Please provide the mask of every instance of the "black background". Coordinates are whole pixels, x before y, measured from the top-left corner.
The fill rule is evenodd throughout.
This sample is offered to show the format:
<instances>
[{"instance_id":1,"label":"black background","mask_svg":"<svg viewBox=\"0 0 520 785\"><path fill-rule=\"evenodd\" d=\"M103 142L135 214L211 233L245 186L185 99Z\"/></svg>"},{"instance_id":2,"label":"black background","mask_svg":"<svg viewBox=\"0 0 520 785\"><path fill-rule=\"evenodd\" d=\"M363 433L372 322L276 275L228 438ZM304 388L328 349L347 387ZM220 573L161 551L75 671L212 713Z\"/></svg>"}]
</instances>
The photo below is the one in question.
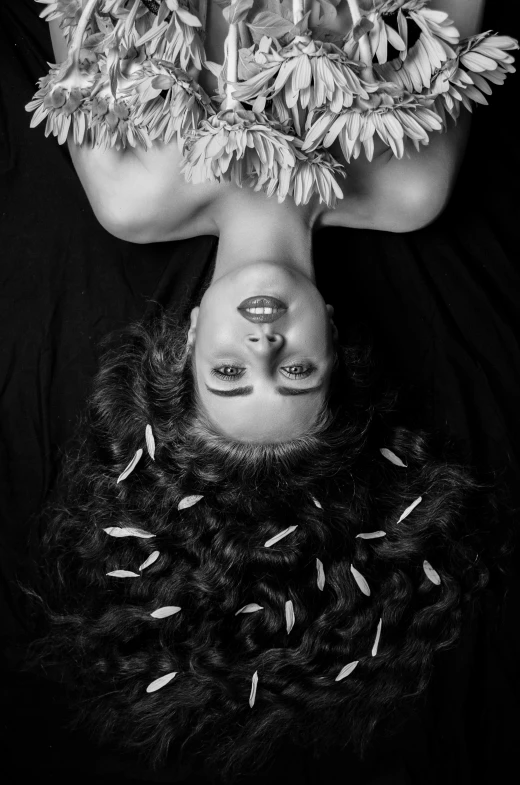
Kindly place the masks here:
<instances>
[{"instance_id":1,"label":"black background","mask_svg":"<svg viewBox=\"0 0 520 785\"><path fill-rule=\"evenodd\" d=\"M43 7L30 0L2 0L0 7L0 165L1 169L0 302L0 701L0 764L8 782L27 783L46 777L57 783L115 783L175 781L173 768L155 776L131 757L93 747L83 732L66 732L67 698L60 684L16 672L11 645L25 640L24 617L11 580L23 570L29 532L55 477L62 451L71 436L97 365L97 343L106 333L140 317L156 303L187 312L210 273L218 239L204 236L180 242L139 246L113 238L96 221L64 146L44 137L44 123L31 131L25 107L53 56L47 24L37 17ZM466 157L451 202L441 217L424 230L404 235L334 228L316 233L314 255L318 288L333 307L339 332L360 323L372 337L384 373L402 382L410 401L424 408L424 420L458 437L468 457L481 471L503 473L514 494L520 486L520 292L518 183L519 169L518 129L515 123L519 78L513 75L490 98L491 107L477 107ZM343 782L361 785L501 783L515 771L518 732L520 639L517 630L519 588L518 573L511 579L502 622L497 632L494 592L487 592L481 619L455 650L439 656L426 711L362 766L345 752L314 763L307 754L287 748L268 776L250 782L290 783ZM483 28L519 37L516 3L489 3ZM186 783L205 782L193 775Z\"/></svg>"}]
</instances>

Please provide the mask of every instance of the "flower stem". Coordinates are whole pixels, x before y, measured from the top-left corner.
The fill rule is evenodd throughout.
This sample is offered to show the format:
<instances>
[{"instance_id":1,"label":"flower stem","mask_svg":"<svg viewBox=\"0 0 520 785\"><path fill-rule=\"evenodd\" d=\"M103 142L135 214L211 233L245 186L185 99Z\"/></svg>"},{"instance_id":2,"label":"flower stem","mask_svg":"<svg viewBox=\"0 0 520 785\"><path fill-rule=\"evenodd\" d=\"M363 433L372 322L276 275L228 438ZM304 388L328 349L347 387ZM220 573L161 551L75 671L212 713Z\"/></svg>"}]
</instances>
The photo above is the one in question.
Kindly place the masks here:
<instances>
[{"instance_id":1,"label":"flower stem","mask_svg":"<svg viewBox=\"0 0 520 785\"><path fill-rule=\"evenodd\" d=\"M292 4L293 20L294 24L296 24L302 19L305 14L304 7L304 0L292 0Z\"/></svg>"},{"instance_id":2,"label":"flower stem","mask_svg":"<svg viewBox=\"0 0 520 785\"><path fill-rule=\"evenodd\" d=\"M229 24L229 31L224 43L227 60L226 79L226 97L222 109L232 109L238 106L239 102L230 95L234 89L228 82L238 82L238 24Z\"/></svg>"},{"instance_id":3,"label":"flower stem","mask_svg":"<svg viewBox=\"0 0 520 785\"><path fill-rule=\"evenodd\" d=\"M98 0L88 0L87 4L84 9L79 20L71 45L70 50L72 54L73 63L77 66L79 63L80 52L84 34L93 13L98 2Z\"/></svg>"},{"instance_id":4,"label":"flower stem","mask_svg":"<svg viewBox=\"0 0 520 785\"><path fill-rule=\"evenodd\" d=\"M201 23L202 39L204 41L206 37L207 9L208 4L208 0L198 0L197 9L199 19Z\"/></svg>"},{"instance_id":5,"label":"flower stem","mask_svg":"<svg viewBox=\"0 0 520 785\"><path fill-rule=\"evenodd\" d=\"M367 66L363 73L363 75L366 81L374 82L375 80L373 73L373 56L370 43L369 35L365 33L359 40L359 47L361 59ZM348 5L352 20L353 28L360 21L362 17L357 0L347 0Z\"/></svg>"}]
</instances>

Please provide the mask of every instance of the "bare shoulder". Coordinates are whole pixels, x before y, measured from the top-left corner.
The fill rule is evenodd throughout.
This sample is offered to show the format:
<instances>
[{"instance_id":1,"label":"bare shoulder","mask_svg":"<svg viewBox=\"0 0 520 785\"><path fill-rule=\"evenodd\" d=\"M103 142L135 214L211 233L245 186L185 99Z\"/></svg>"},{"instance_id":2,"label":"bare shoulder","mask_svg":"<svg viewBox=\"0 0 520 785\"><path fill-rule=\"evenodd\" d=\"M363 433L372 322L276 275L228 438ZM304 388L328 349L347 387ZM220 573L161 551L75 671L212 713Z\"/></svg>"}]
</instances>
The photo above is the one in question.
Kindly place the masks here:
<instances>
[{"instance_id":1,"label":"bare shoulder","mask_svg":"<svg viewBox=\"0 0 520 785\"><path fill-rule=\"evenodd\" d=\"M327 211L322 215L320 226L342 226L352 228L364 228L395 232L407 232L422 228L435 220L444 209L449 199L466 149L471 123L471 114L463 108L456 124L449 117L447 132L431 132L429 144L417 151L410 142L406 145L404 157L397 160L381 142L380 154L370 164L364 157L345 165L347 177L338 181L344 193L344 197L334 210ZM485 0L433 0L430 7L448 13L464 38L478 33L481 29Z\"/></svg>"}]
</instances>

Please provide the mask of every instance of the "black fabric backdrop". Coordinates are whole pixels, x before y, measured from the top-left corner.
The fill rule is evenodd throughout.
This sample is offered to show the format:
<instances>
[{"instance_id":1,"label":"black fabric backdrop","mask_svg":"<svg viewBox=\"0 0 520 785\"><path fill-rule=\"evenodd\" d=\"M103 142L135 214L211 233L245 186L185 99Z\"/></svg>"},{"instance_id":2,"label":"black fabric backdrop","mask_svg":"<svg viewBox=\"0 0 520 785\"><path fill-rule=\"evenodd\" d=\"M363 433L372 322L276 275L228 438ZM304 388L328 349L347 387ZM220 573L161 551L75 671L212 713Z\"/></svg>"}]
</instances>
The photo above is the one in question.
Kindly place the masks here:
<instances>
[{"instance_id":1,"label":"black fabric backdrop","mask_svg":"<svg viewBox=\"0 0 520 785\"><path fill-rule=\"evenodd\" d=\"M174 766L155 776L133 758L106 748L95 748L82 732L66 732L63 726L69 715L66 693L60 684L17 672L13 646L26 640L26 623L12 579L23 571L29 532L55 477L63 449L71 436L97 366L97 341L108 332L138 318L157 303L188 313L212 270L217 238L201 237L179 242L141 246L114 239L97 223L65 149L44 136L43 125L31 131L25 107L53 56L47 24L37 17L42 7L31 0L3 0L0 6L1 309L0 366L0 517L1 761L8 782L27 783L44 776L57 783L113 783L182 781ZM314 254L318 288L334 307L339 332L361 322L372 337L381 366L390 377L402 381L409 403L424 409L424 420L455 435L480 471L503 473L515 494L520 484L520 353L519 342L520 272L518 258L518 133L513 119L519 81L512 75L503 87L496 87L489 108L477 108L466 158L451 202L441 217L423 230L405 235L330 228L316 234ZM498 625L494 590L487 590L479 622L466 632L456 650L439 655L427 705L396 739L375 749L367 763L359 764L346 750L317 761L288 746L276 760L268 777L271 783L349 782L353 785L466 784L504 781L516 767L520 681L518 675L520 644L518 629L519 569L509 583L503 619ZM513 3L488 3L484 29L520 36ZM204 783L203 777L193 774L182 782Z\"/></svg>"}]
</instances>

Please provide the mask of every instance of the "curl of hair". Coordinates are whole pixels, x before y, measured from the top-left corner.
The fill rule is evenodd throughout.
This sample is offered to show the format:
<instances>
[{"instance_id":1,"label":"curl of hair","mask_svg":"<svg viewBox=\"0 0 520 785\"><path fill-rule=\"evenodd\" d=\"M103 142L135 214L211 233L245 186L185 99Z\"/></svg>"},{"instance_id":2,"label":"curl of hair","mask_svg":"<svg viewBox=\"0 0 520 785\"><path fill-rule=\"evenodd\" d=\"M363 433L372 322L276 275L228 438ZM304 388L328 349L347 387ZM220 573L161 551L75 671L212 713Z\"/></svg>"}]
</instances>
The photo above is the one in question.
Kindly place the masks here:
<instances>
[{"instance_id":1,"label":"curl of hair","mask_svg":"<svg viewBox=\"0 0 520 785\"><path fill-rule=\"evenodd\" d=\"M194 386L193 355L186 345L188 327L165 312L150 322L133 325L107 341L76 446L65 461L58 493L42 515L30 579L19 584L27 597L37 634L29 646L22 669L55 670L76 696L74 727L86 725L97 741L111 742L133 752L158 771L174 750L199 755L227 782L239 772L263 769L286 738L321 755L330 747L352 745L362 759L376 733L391 734L427 689L436 652L454 647L494 569L505 576L513 548L508 506L493 484L479 483L467 466L453 459L454 447L442 436L394 423L397 394L377 381L369 347L337 345L329 395L316 422L303 437L284 444L235 443L218 432L201 411ZM152 539L109 537L104 527L137 526L155 535ZM136 578L116 579L106 573L121 568L134 571L156 549L160 557ZM145 452L131 475L119 484L115 481L139 446ZM146 685L170 671L178 674L163 688L148 694ZM353 563L372 589L369 597L361 593L349 568ZM408 468L396 467L380 454L383 445L404 458ZM155 462L146 452L144 433L149 422L156 441ZM441 585L433 585L422 570L424 558L440 573ZM164 619L150 616L154 610L167 605L181 606L181 611ZM202 493L203 499L189 509L177 510L181 497ZM296 624L287 634L284 603L292 599ZM263 547L268 539L293 524L297 529L271 547ZM421 494L424 499L401 524L396 523L403 510ZM355 537L359 532L385 530L386 538L367 540ZM360 663L348 677L336 682L339 671L354 659ZM316 558L324 564L324 590L316 586ZM382 628L377 656L370 655L380 617ZM248 702L255 670L259 679L253 708ZM262 611L235 614L247 603L259 603Z\"/></svg>"}]
</instances>

